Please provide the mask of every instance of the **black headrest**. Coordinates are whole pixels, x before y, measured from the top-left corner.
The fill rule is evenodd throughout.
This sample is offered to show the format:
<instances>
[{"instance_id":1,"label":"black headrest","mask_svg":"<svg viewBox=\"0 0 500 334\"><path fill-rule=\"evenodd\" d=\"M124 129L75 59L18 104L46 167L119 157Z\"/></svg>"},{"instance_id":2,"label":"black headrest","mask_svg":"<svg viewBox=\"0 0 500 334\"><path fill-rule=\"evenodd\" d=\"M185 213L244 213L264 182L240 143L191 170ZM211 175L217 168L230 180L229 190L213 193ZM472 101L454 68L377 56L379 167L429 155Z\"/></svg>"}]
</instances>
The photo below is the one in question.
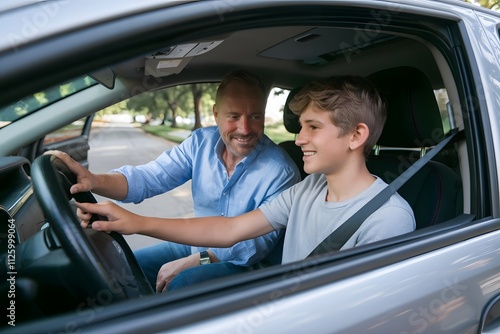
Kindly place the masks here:
<instances>
[{"instance_id":1,"label":"black headrest","mask_svg":"<svg viewBox=\"0 0 500 334\"><path fill-rule=\"evenodd\" d=\"M432 87L427 77L418 69L410 67L399 67L376 72L367 78L373 83L388 105L388 115L386 123L378 143L382 146L397 147L426 147L435 145L444 138L443 126L437 101Z\"/></svg>"},{"instance_id":2,"label":"black headrest","mask_svg":"<svg viewBox=\"0 0 500 334\"><path fill-rule=\"evenodd\" d=\"M283 119L284 125L287 131L291 133L298 134L300 131L299 117L292 112L289 108L288 106L294 95L299 92L302 87L298 87L291 90L287 98L284 106Z\"/></svg>"}]
</instances>

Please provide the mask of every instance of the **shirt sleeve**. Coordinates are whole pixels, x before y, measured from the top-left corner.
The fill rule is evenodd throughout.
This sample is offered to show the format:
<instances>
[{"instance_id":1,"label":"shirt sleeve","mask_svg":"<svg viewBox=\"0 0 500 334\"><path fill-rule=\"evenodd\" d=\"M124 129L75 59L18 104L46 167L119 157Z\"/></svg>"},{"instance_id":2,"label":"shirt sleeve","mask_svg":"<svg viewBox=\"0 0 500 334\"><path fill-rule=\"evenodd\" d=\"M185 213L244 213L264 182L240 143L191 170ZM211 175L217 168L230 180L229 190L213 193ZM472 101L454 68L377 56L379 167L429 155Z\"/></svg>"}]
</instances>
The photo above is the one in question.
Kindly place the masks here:
<instances>
[{"instance_id":1,"label":"shirt sleeve","mask_svg":"<svg viewBox=\"0 0 500 334\"><path fill-rule=\"evenodd\" d=\"M276 198L269 202L265 203L259 208L262 212L273 228L276 230L282 229L287 227L293 201L293 196L296 191L297 185L292 187L285 190L276 197Z\"/></svg>"},{"instance_id":2,"label":"shirt sleeve","mask_svg":"<svg viewBox=\"0 0 500 334\"><path fill-rule=\"evenodd\" d=\"M179 145L163 153L155 160L144 165L136 166L125 166L111 171L111 173L116 172L123 174L127 180L128 188L127 196L121 201L125 203L133 202L137 204L148 198L164 193L177 187L183 184L192 178L192 137L189 137Z\"/></svg>"}]
</instances>

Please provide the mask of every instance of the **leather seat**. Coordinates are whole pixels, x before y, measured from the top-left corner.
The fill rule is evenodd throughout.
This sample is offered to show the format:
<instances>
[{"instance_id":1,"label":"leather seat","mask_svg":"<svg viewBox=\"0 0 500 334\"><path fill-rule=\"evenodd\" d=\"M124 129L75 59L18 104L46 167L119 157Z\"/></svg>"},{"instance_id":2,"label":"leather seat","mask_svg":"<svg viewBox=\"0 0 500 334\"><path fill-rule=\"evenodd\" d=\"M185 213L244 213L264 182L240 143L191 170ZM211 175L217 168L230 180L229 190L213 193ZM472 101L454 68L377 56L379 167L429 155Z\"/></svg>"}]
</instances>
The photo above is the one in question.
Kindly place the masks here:
<instances>
[{"instance_id":1,"label":"leather seat","mask_svg":"<svg viewBox=\"0 0 500 334\"><path fill-rule=\"evenodd\" d=\"M443 124L441 118L439 109L432 86L426 76L419 70L409 67L401 67L380 71L367 77L377 88L388 104L388 115L386 123L378 143L381 149L379 154L370 156L367 163L370 172L382 178L385 182L389 183L416 161L426 149L431 148L444 138ZM434 225L452 218L462 213L463 204L461 180L458 174L448 166L437 161L430 161L415 175L400 188L398 193L407 200L414 211L416 222L418 228Z\"/></svg>"}]
</instances>

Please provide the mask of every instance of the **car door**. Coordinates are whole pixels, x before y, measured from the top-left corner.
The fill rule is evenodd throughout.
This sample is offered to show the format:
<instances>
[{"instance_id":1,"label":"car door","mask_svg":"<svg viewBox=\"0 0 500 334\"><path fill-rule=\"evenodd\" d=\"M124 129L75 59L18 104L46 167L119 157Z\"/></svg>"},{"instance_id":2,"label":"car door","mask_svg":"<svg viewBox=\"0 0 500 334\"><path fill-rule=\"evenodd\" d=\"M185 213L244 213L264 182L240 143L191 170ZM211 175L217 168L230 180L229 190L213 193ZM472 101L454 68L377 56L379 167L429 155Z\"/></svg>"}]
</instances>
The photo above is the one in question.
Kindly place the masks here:
<instances>
[{"instance_id":1,"label":"car door","mask_svg":"<svg viewBox=\"0 0 500 334\"><path fill-rule=\"evenodd\" d=\"M64 126L48 134L37 141L23 148L19 155L21 155L32 161L38 156L49 150L59 150L68 154L74 159L84 166L88 168L88 152L90 148L89 142L89 138L93 120L94 118L94 113L92 115L85 117Z\"/></svg>"}]
</instances>

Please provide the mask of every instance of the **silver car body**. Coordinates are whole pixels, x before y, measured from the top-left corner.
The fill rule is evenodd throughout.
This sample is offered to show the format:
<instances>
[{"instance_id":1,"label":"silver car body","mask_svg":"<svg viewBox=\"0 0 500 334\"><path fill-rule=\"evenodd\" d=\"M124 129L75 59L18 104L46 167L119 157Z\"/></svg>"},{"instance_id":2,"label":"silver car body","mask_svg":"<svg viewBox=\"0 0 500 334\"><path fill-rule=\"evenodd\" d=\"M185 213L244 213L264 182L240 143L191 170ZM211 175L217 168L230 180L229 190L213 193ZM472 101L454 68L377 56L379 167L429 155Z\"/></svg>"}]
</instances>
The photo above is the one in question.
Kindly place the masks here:
<instances>
[{"instance_id":1,"label":"silver car body","mask_svg":"<svg viewBox=\"0 0 500 334\"><path fill-rule=\"evenodd\" d=\"M83 332L108 332L249 333L489 333L499 332L500 306L500 113L500 14L458 1L247 1L220 1L202 2L152 0L144 1L88 1L42 1L19 7L8 3L0 6L0 31L4 32L0 38L0 68L19 56L19 60L8 71L9 78L26 67L30 72L36 67L28 61L44 63L51 56L25 53L25 48L49 41L52 37L138 14L163 12L169 17L165 27L208 16L218 17L223 25L225 14L250 9L301 5L361 8L369 8L374 12L373 29L377 29L377 13L384 13L384 20L390 20L390 13L405 13L457 22L466 53L461 60L473 75L473 84L478 95L465 100L459 98L457 91L448 90L455 114L455 121L460 128L464 124L463 103L475 104L483 131L480 135L485 154L481 156L481 164L487 171L483 181L492 204L491 211L478 219L470 215L474 223L445 233L432 233L366 253L353 252L331 265L324 261L289 264L286 272L277 272L272 279L256 274L254 284L249 277L240 291L236 288L220 294L204 292L200 301L190 294L195 303L177 301L173 306L159 301L138 301L142 307L94 321L101 309L87 309L79 314L78 326L73 324L71 316L55 317L50 324L52 329L71 332L83 328ZM78 110L78 96L65 102L74 107L73 114L67 115L64 107L54 110L52 122L46 125L19 121L2 129L0 137L0 155L9 154L23 139L26 144L38 136L85 115L86 110ZM113 98L119 99L130 88L118 81L111 96L104 87L92 87L95 107L104 106ZM475 208L471 204L475 189L469 178L463 177L465 215ZM446 73L446 60L434 49L437 64ZM30 127L31 138L17 139L16 132ZM105 38L116 38L112 30L107 37L104 32L95 43L105 43ZM461 168L466 176L472 166L461 160ZM442 77L446 83L456 81L450 74ZM160 24L157 17L152 14L150 24ZM136 22L138 29L148 24ZM466 155L467 147L458 149ZM7 83L0 78L2 88Z\"/></svg>"}]
</instances>

